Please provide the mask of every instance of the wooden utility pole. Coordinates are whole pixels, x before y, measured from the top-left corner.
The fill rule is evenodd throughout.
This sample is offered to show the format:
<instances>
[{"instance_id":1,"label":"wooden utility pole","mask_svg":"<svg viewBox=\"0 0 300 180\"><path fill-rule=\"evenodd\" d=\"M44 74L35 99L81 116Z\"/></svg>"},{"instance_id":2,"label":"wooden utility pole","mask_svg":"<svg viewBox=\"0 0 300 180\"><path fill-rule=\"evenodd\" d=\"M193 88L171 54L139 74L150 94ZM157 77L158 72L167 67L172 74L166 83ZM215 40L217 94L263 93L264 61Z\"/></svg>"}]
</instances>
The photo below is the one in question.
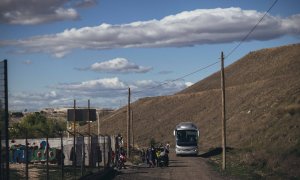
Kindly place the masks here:
<instances>
[{"instance_id":1,"label":"wooden utility pole","mask_svg":"<svg viewBox=\"0 0 300 180\"><path fill-rule=\"evenodd\" d=\"M130 105L130 98L131 94L130 92L130 88L128 88L128 100L127 115L127 156L130 157L130 119L131 115L129 114L131 114Z\"/></svg>"},{"instance_id":2,"label":"wooden utility pole","mask_svg":"<svg viewBox=\"0 0 300 180\"><path fill-rule=\"evenodd\" d=\"M97 134L99 138L100 134L100 115L96 110L97 120L98 130L98 134Z\"/></svg>"},{"instance_id":3,"label":"wooden utility pole","mask_svg":"<svg viewBox=\"0 0 300 180\"><path fill-rule=\"evenodd\" d=\"M225 103L225 86L224 69L224 55L222 51L221 56L221 80L222 98L222 149L223 153L222 160L223 160L222 165L222 169L225 170L226 168L226 124Z\"/></svg>"},{"instance_id":4,"label":"wooden utility pole","mask_svg":"<svg viewBox=\"0 0 300 180\"><path fill-rule=\"evenodd\" d=\"M91 129L90 124L90 100L88 100L88 112L87 117L88 125L88 129L89 141L90 143L90 127Z\"/></svg>"},{"instance_id":5,"label":"wooden utility pole","mask_svg":"<svg viewBox=\"0 0 300 180\"><path fill-rule=\"evenodd\" d=\"M133 126L133 110L131 110L131 135L132 139L131 137L132 144L132 148L134 148L134 139Z\"/></svg>"},{"instance_id":6,"label":"wooden utility pole","mask_svg":"<svg viewBox=\"0 0 300 180\"><path fill-rule=\"evenodd\" d=\"M73 119L74 117L73 122L73 153L74 157L73 162L74 172L75 180L76 178L76 163L77 165L76 158L76 100L74 98L74 112L73 116L74 114Z\"/></svg>"},{"instance_id":7,"label":"wooden utility pole","mask_svg":"<svg viewBox=\"0 0 300 180\"><path fill-rule=\"evenodd\" d=\"M90 128L91 128L90 121L90 101L88 98L88 112L87 116L88 126L88 146L87 150L88 148L89 160L89 167L93 166L92 165L91 160L92 162L91 155L91 137L90 133L91 135Z\"/></svg>"}]
</instances>

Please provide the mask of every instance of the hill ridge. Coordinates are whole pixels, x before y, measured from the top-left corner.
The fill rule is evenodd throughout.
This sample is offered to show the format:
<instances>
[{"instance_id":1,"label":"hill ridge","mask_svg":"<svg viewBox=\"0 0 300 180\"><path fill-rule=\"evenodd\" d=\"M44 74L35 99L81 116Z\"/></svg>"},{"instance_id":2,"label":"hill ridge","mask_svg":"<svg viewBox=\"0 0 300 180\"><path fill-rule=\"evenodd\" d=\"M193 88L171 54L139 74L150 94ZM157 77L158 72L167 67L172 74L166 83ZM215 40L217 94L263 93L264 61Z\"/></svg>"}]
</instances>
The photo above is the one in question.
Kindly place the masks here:
<instances>
[{"instance_id":1,"label":"hill ridge","mask_svg":"<svg viewBox=\"0 0 300 180\"><path fill-rule=\"evenodd\" d=\"M296 59L292 60L293 57L297 57L300 54L296 51L299 49L300 44L293 44L291 45L287 45L279 47L267 48L255 51L249 53L244 56L239 60L226 67L225 70L226 86L231 86L233 82L235 84L239 84L248 83L255 80L268 77L271 78L281 73L286 72L290 73L292 71L300 73L299 69L296 68L299 66L293 66L293 64L299 64L299 60ZM178 93L176 94L199 91L203 89L211 89L213 85L213 87L220 87L220 71L218 71L207 77ZM271 71L278 66L282 65L282 62L278 62L283 58L278 58L278 56L285 56L291 60L285 63L290 63L284 66L289 67L289 72L285 69L278 71ZM256 70L252 68L253 72L249 71L247 74L242 74L242 71L243 70L247 71L246 68L255 63L260 63L265 62L265 66L260 67L260 69ZM232 82L232 76L240 76L241 74L243 75L237 79ZM268 71L268 73L262 74L262 71ZM272 67L266 67L266 65L274 66ZM241 68L241 70L237 71L235 70ZM214 81L209 83L207 82L213 80ZM287 53L291 51L293 53ZM260 78L259 75L263 75ZM243 80L241 82L237 80Z\"/></svg>"},{"instance_id":2,"label":"hill ridge","mask_svg":"<svg viewBox=\"0 0 300 180\"><path fill-rule=\"evenodd\" d=\"M274 171L287 174L292 177L299 177L298 167L300 167L300 144L299 140L300 132L300 44L295 44L280 47L264 49L249 53L237 61L225 68L226 88L227 138L228 146L240 151L236 155L237 161L247 166L264 162L263 166ZM168 141L174 146L173 130L178 123L184 121L192 121L199 127L201 136L199 141L201 151L221 146L221 103L220 80L220 72L216 72L182 91L170 96L150 97L141 99L131 104L134 115L134 125L135 144L138 148L148 146L151 139L164 143ZM126 124L127 120L126 107L115 111L114 116L108 117L101 122L101 132L105 134L116 134L120 133L126 136ZM96 131L97 124L94 124L93 130Z\"/></svg>"}]
</instances>

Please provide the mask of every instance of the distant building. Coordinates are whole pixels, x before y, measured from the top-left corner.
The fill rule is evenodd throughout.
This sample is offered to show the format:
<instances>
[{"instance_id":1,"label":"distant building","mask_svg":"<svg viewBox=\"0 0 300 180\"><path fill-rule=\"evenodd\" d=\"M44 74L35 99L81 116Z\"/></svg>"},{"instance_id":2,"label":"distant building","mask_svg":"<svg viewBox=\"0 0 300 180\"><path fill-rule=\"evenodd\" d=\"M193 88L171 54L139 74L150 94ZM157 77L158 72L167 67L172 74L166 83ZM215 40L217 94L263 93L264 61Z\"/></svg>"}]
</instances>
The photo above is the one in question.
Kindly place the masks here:
<instances>
[{"instance_id":1,"label":"distant building","mask_svg":"<svg viewBox=\"0 0 300 180\"><path fill-rule=\"evenodd\" d=\"M10 115L10 123L12 124L17 123L26 115L22 112L11 112Z\"/></svg>"},{"instance_id":2,"label":"distant building","mask_svg":"<svg viewBox=\"0 0 300 180\"><path fill-rule=\"evenodd\" d=\"M20 118L24 117L24 116L23 112L12 112L10 115L10 117L15 118Z\"/></svg>"}]
</instances>

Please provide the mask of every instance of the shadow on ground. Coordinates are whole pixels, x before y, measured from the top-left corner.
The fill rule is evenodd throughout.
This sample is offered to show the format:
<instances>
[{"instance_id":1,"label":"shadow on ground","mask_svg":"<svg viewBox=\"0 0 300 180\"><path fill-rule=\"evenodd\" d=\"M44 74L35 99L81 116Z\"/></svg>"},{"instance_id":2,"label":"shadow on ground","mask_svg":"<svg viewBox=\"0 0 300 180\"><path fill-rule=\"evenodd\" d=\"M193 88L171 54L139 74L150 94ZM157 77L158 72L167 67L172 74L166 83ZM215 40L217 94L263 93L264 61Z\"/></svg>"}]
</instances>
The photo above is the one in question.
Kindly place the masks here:
<instances>
[{"instance_id":1,"label":"shadow on ground","mask_svg":"<svg viewBox=\"0 0 300 180\"><path fill-rule=\"evenodd\" d=\"M199 157L206 158L208 158L222 154L222 149L221 147L217 147L213 149L212 149L207 152L203 154L199 155ZM228 152L232 150L234 149L230 147L226 147L226 152Z\"/></svg>"}]
</instances>

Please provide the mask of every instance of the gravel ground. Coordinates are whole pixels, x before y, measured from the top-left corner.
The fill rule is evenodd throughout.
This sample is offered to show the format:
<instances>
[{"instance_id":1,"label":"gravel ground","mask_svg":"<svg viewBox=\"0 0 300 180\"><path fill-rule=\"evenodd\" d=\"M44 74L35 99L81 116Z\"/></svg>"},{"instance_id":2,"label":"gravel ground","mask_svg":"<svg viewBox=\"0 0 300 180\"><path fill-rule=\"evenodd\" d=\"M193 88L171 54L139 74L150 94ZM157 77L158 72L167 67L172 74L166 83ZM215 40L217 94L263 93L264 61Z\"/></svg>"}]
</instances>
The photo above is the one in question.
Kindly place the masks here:
<instances>
[{"instance_id":1,"label":"gravel ground","mask_svg":"<svg viewBox=\"0 0 300 180\"><path fill-rule=\"evenodd\" d=\"M191 180L198 179L205 180L210 180L229 179L224 177L223 177L216 172L212 171L212 170L206 163L204 158L198 157L179 157L175 156L175 153L170 153L170 160L169 167L165 167L161 168L161 167L150 168L145 164L141 164L137 166L131 165L127 165L127 169L123 169L119 171L115 171L115 173L109 177L104 178L106 179L123 180L155 180L159 179L166 180L184 180L182 179Z\"/></svg>"}]
</instances>

